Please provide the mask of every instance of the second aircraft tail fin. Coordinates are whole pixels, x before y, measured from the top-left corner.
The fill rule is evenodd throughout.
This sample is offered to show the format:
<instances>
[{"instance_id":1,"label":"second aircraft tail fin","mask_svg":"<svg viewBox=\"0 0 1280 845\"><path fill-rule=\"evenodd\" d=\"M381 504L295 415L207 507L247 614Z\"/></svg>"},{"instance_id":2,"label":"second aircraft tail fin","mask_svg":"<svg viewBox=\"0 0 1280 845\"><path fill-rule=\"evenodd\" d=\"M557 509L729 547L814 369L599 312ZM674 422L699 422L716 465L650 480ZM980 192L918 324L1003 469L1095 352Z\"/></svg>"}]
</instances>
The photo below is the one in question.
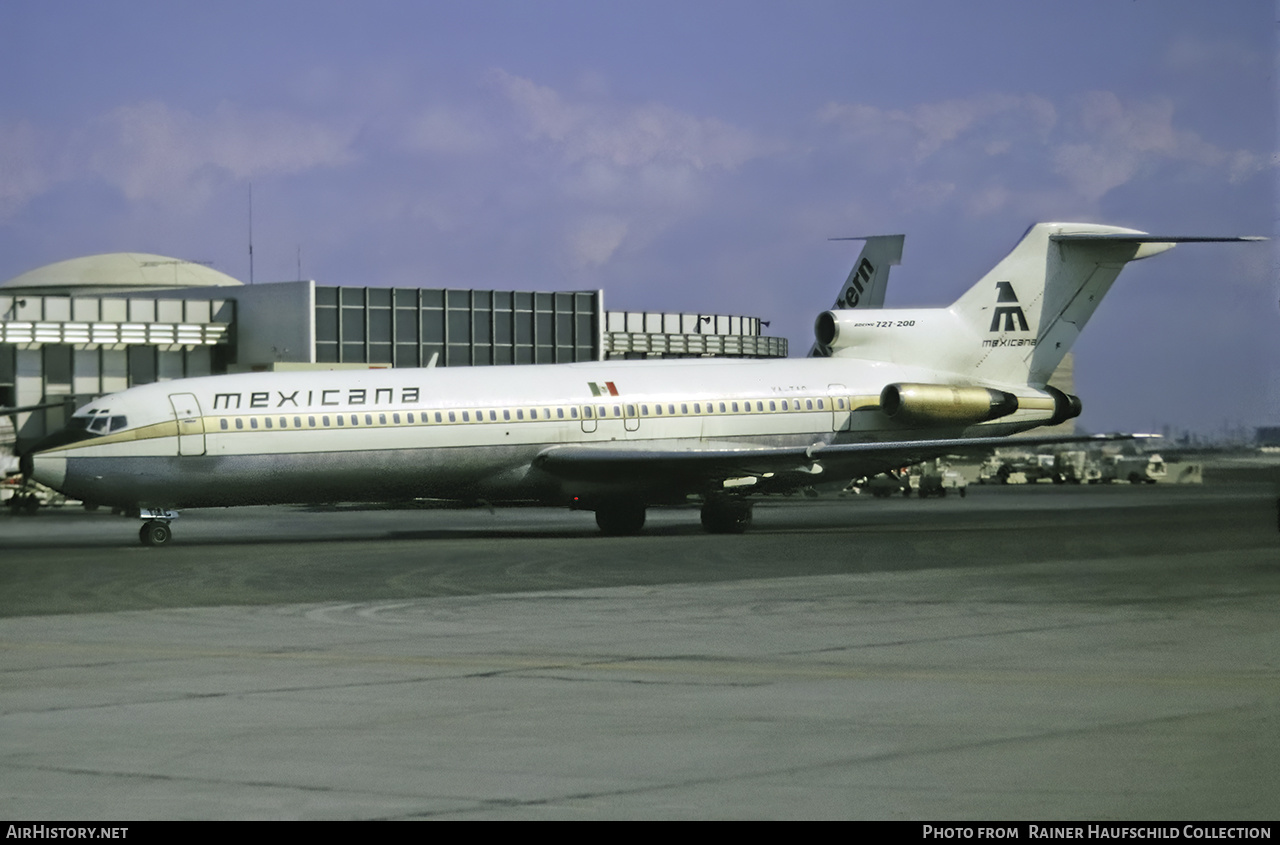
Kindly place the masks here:
<instances>
[{"instance_id":1,"label":"second aircraft tail fin","mask_svg":"<svg viewBox=\"0 0 1280 845\"><path fill-rule=\"evenodd\" d=\"M878 309L883 307L890 268L901 263L905 235L883 235L845 238L834 238L830 240L864 240L865 244L836 298L833 309ZM813 344L808 357L828 357L831 351L818 344Z\"/></svg>"}]
</instances>

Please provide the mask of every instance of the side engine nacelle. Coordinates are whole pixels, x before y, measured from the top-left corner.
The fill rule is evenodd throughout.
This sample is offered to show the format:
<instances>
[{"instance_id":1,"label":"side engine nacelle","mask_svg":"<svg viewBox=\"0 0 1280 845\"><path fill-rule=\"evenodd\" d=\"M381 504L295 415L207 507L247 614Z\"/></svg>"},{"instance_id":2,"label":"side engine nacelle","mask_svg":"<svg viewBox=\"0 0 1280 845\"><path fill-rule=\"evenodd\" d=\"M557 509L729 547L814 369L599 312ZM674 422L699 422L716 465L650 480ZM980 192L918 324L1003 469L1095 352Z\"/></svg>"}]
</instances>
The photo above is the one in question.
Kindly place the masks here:
<instances>
[{"instance_id":1,"label":"side engine nacelle","mask_svg":"<svg viewBox=\"0 0 1280 845\"><path fill-rule=\"evenodd\" d=\"M905 423L921 425L940 425L973 424L989 421L1012 414L1019 409L1018 399L1014 394L989 388L912 383L895 383L885 387L880 394L880 406L883 413L890 418Z\"/></svg>"},{"instance_id":2,"label":"side engine nacelle","mask_svg":"<svg viewBox=\"0 0 1280 845\"><path fill-rule=\"evenodd\" d=\"M977 424L1008 416L1020 410L1034 415L1048 413L1048 418L1036 422L1041 425L1055 425L1078 416L1083 408L1080 399L1051 386L1044 387L1044 395L1019 397L1006 391L983 387L912 383L895 383L885 387L880 394L880 406L883 413L891 419L914 425L936 425Z\"/></svg>"}]
</instances>

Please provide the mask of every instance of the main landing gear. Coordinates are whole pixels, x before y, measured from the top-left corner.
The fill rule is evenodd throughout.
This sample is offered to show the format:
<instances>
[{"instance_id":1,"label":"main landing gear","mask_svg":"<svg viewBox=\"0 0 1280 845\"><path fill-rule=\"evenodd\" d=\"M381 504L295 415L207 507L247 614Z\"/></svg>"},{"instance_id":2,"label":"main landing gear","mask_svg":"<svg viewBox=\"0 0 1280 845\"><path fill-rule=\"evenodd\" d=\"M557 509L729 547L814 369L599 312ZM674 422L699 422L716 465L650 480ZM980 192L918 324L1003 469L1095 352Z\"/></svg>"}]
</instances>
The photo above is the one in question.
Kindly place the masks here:
<instances>
[{"instance_id":1,"label":"main landing gear","mask_svg":"<svg viewBox=\"0 0 1280 845\"><path fill-rule=\"evenodd\" d=\"M701 520L703 527L709 534L741 534L750 526L752 521L752 503L742 499L720 498L708 500L701 508ZM628 499L616 499L603 502L595 509L596 521L602 533L611 536L628 536L638 534L645 524L645 507L643 501Z\"/></svg>"},{"instance_id":2,"label":"main landing gear","mask_svg":"<svg viewBox=\"0 0 1280 845\"><path fill-rule=\"evenodd\" d=\"M752 522L752 503L741 499L710 499L702 506L701 521L704 528L708 533L719 534L739 534L745 532Z\"/></svg>"},{"instance_id":3,"label":"main landing gear","mask_svg":"<svg viewBox=\"0 0 1280 845\"><path fill-rule=\"evenodd\" d=\"M142 544L149 546L162 546L168 544L172 538L171 521L178 518L179 514L172 510L142 508L139 512L140 517L146 520L140 528L139 537Z\"/></svg>"},{"instance_id":4,"label":"main landing gear","mask_svg":"<svg viewBox=\"0 0 1280 845\"><path fill-rule=\"evenodd\" d=\"M645 522L645 505L638 500L618 499L600 503L595 512L597 525L606 536L626 536L638 534Z\"/></svg>"}]
</instances>

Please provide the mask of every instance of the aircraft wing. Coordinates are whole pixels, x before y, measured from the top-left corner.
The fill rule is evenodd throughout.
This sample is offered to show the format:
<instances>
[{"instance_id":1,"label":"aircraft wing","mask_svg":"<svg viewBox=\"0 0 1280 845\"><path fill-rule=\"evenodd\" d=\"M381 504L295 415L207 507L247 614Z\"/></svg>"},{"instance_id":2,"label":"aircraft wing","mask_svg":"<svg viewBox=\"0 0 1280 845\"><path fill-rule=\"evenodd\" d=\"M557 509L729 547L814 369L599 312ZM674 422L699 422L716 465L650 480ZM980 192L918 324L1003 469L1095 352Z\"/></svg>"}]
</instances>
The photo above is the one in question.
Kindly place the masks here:
<instances>
[{"instance_id":1,"label":"aircraft wing","mask_svg":"<svg viewBox=\"0 0 1280 845\"><path fill-rule=\"evenodd\" d=\"M1035 446L1062 443L1094 443L1126 440L1152 436L1137 434L1106 434L1102 435L1048 435L1036 437L986 437L834 444L816 443L807 447L766 447L756 448L728 445L703 449L619 448L585 446L562 446L546 449L533 461L533 467L566 480L625 483L631 481L642 484L662 480L677 486L697 482L719 482L730 478L759 477L792 472L817 476L825 463L847 468L841 475L849 476L848 466L859 469L852 476L871 474L941 456L1011 446Z\"/></svg>"}]
</instances>

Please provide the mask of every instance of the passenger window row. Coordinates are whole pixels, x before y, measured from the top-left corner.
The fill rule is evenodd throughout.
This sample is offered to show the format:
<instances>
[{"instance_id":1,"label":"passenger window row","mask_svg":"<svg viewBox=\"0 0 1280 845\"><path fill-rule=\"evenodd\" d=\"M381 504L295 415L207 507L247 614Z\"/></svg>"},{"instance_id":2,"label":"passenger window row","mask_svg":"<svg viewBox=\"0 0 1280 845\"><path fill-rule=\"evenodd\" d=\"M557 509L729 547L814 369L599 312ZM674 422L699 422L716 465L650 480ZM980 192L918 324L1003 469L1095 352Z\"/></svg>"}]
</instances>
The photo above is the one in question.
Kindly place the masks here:
<instances>
[{"instance_id":1,"label":"passenger window row","mask_svg":"<svg viewBox=\"0 0 1280 845\"><path fill-rule=\"evenodd\" d=\"M783 399L720 400L671 403L638 403L439 410L365 413L305 414L219 417L219 426L221 431L362 428L409 425L530 422L549 421L765 414L851 410L868 405L857 397L803 397Z\"/></svg>"}]
</instances>

